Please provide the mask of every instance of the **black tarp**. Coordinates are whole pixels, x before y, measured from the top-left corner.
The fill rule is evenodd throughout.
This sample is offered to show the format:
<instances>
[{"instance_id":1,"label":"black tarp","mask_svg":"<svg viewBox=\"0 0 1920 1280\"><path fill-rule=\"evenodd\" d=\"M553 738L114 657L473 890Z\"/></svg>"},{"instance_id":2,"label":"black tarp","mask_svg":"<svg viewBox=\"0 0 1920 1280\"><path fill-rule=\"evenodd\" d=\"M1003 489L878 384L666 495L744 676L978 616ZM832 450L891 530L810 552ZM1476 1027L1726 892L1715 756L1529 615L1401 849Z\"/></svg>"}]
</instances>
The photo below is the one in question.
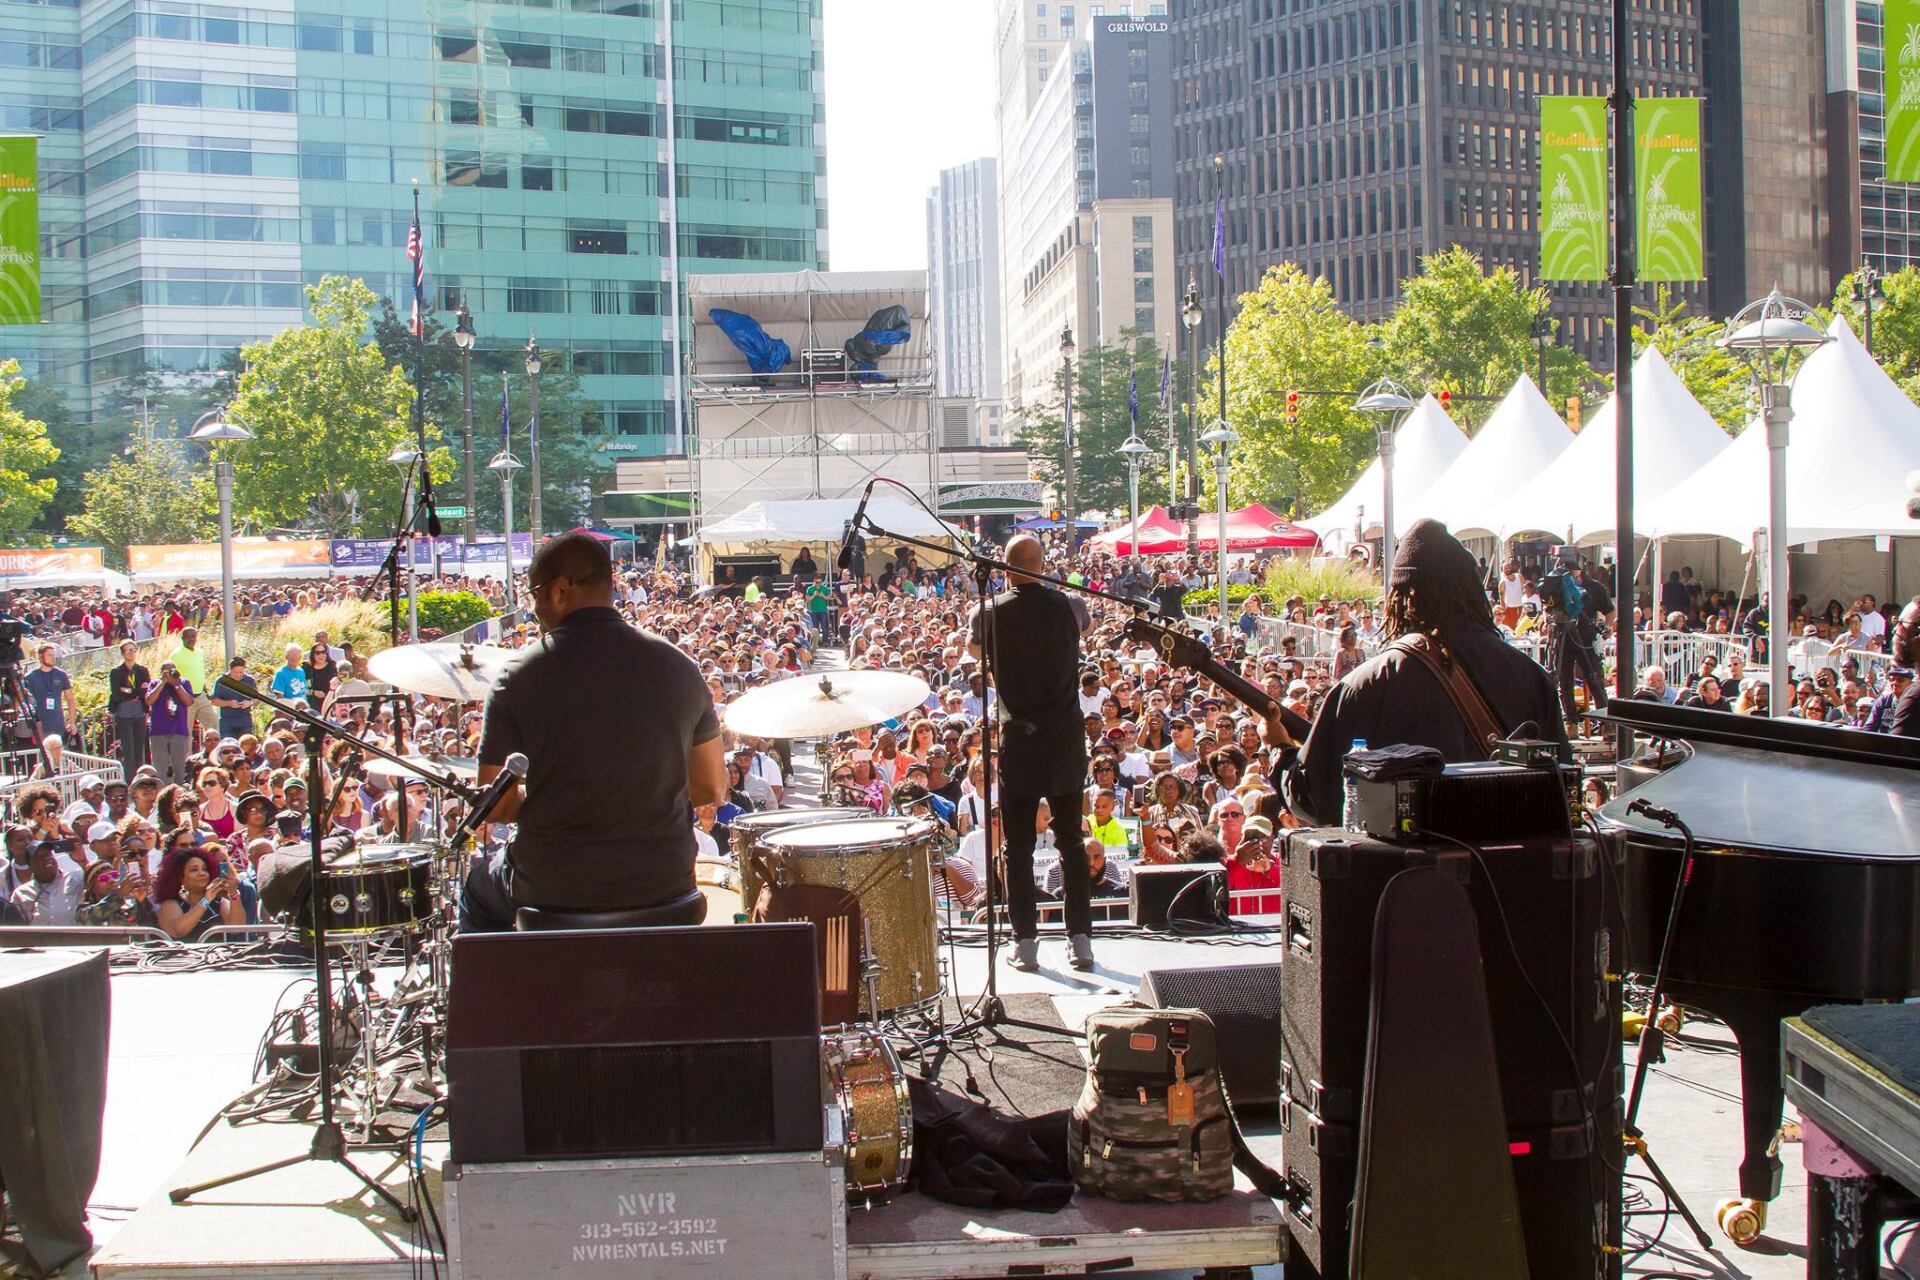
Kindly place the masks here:
<instances>
[{"instance_id":1,"label":"black tarp","mask_svg":"<svg viewBox=\"0 0 1920 1280\"><path fill-rule=\"evenodd\" d=\"M862 332L847 340L844 348L851 370L872 373L876 368L877 362L888 348L905 343L910 336L910 320L906 309L897 303L872 313Z\"/></svg>"},{"instance_id":2,"label":"black tarp","mask_svg":"<svg viewBox=\"0 0 1920 1280\"><path fill-rule=\"evenodd\" d=\"M87 1253L93 1246L85 1211L99 1172L107 1076L110 1005L108 953L103 949L53 951L20 949L0 951L0 1176L24 1240L28 1264L44 1275Z\"/></svg>"}]
</instances>

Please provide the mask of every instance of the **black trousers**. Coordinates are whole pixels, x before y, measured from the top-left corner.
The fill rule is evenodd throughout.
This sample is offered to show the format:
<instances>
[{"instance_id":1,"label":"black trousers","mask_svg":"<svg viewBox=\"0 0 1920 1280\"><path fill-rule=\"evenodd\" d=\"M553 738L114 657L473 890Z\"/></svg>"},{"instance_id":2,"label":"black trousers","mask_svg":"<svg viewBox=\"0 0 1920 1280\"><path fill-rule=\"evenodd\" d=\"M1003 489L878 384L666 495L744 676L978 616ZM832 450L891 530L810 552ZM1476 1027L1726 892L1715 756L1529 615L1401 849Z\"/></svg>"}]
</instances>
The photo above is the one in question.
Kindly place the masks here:
<instances>
[{"instance_id":1,"label":"black trousers","mask_svg":"<svg viewBox=\"0 0 1920 1280\"><path fill-rule=\"evenodd\" d=\"M1036 888L1033 871L1039 798L1002 796L1001 813L1006 845L1006 895L1014 936L1021 940L1037 936ZM1091 933L1090 892L1090 868L1081 828L1084 794L1078 788L1064 795L1049 797L1050 823L1062 865L1062 890L1068 934Z\"/></svg>"},{"instance_id":2,"label":"black trousers","mask_svg":"<svg viewBox=\"0 0 1920 1280\"><path fill-rule=\"evenodd\" d=\"M1595 649L1579 637L1577 624L1568 624L1555 628L1555 663L1563 712L1566 719L1571 720L1578 714L1573 694L1573 685L1577 666L1579 676L1587 688L1590 708L1605 708L1608 698L1605 679Z\"/></svg>"}]
</instances>

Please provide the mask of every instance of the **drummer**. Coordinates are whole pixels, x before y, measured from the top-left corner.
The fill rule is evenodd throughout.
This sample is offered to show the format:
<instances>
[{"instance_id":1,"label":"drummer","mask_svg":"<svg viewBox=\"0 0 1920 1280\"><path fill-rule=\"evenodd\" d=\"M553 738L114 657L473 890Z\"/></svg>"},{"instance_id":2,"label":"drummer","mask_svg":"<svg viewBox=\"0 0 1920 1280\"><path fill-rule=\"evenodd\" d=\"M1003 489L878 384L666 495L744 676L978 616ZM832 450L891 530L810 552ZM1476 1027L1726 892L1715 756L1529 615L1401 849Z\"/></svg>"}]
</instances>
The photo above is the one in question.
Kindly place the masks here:
<instances>
[{"instance_id":1,"label":"drummer","mask_svg":"<svg viewBox=\"0 0 1920 1280\"><path fill-rule=\"evenodd\" d=\"M510 848L474 865L459 903L462 930L511 930L517 906L580 911L612 911L662 905L696 892L692 806L716 804L728 796L719 722L697 666L664 638L628 625L614 608L612 567L606 548L582 532L545 542L529 567L528 587L543 634L502 674L485 711L477 783L486 788L512 753L526 754L528 777L510 787L490 818L519 824Z\"/></svg>"}]
</instances>

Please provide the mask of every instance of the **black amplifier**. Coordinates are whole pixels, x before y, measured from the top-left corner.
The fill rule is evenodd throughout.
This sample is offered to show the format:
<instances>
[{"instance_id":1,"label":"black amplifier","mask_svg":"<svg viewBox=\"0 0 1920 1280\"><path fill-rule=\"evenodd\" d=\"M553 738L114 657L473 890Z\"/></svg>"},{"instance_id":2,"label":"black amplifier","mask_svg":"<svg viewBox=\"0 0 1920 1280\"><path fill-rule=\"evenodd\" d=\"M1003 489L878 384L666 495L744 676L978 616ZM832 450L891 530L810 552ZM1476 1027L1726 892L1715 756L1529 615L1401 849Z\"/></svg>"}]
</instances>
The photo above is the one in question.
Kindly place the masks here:
<instances>
[{"instance_id":1,"label":"black amplifier","mask_svg":"<svg viewBox=\"0 0 1920 1280\"><path fill-rule=\"evenodd\" d=\"M1549 768L1529 768L1503 761L1448 764L1440 774L1378 782L1357 777L1360 829L1375 839L1399 842L1434 833L1474 843L1568 837L1572 798L1580 791L1581 773L1577 766L1562 764Z\"/></svg>"}]
</instances>

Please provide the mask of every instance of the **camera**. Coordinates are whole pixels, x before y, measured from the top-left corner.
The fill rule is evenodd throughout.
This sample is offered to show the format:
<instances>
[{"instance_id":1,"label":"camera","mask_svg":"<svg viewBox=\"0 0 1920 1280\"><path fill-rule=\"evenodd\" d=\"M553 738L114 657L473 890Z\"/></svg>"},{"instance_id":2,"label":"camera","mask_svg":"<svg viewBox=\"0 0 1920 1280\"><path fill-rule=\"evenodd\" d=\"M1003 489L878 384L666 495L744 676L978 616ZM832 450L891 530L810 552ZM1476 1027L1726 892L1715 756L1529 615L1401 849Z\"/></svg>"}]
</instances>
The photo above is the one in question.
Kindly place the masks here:
<instances>
[{"instance_id":1,"label":"camera","mask_svg":"<svg viewBox=\"0 0 1920 1280\"><path fill-rule=\"evenodd\" d=\"M24 622L0 611L0 669L17 668L25 662L23 642L27 628Z\"/></svg>"}]
</instances>

